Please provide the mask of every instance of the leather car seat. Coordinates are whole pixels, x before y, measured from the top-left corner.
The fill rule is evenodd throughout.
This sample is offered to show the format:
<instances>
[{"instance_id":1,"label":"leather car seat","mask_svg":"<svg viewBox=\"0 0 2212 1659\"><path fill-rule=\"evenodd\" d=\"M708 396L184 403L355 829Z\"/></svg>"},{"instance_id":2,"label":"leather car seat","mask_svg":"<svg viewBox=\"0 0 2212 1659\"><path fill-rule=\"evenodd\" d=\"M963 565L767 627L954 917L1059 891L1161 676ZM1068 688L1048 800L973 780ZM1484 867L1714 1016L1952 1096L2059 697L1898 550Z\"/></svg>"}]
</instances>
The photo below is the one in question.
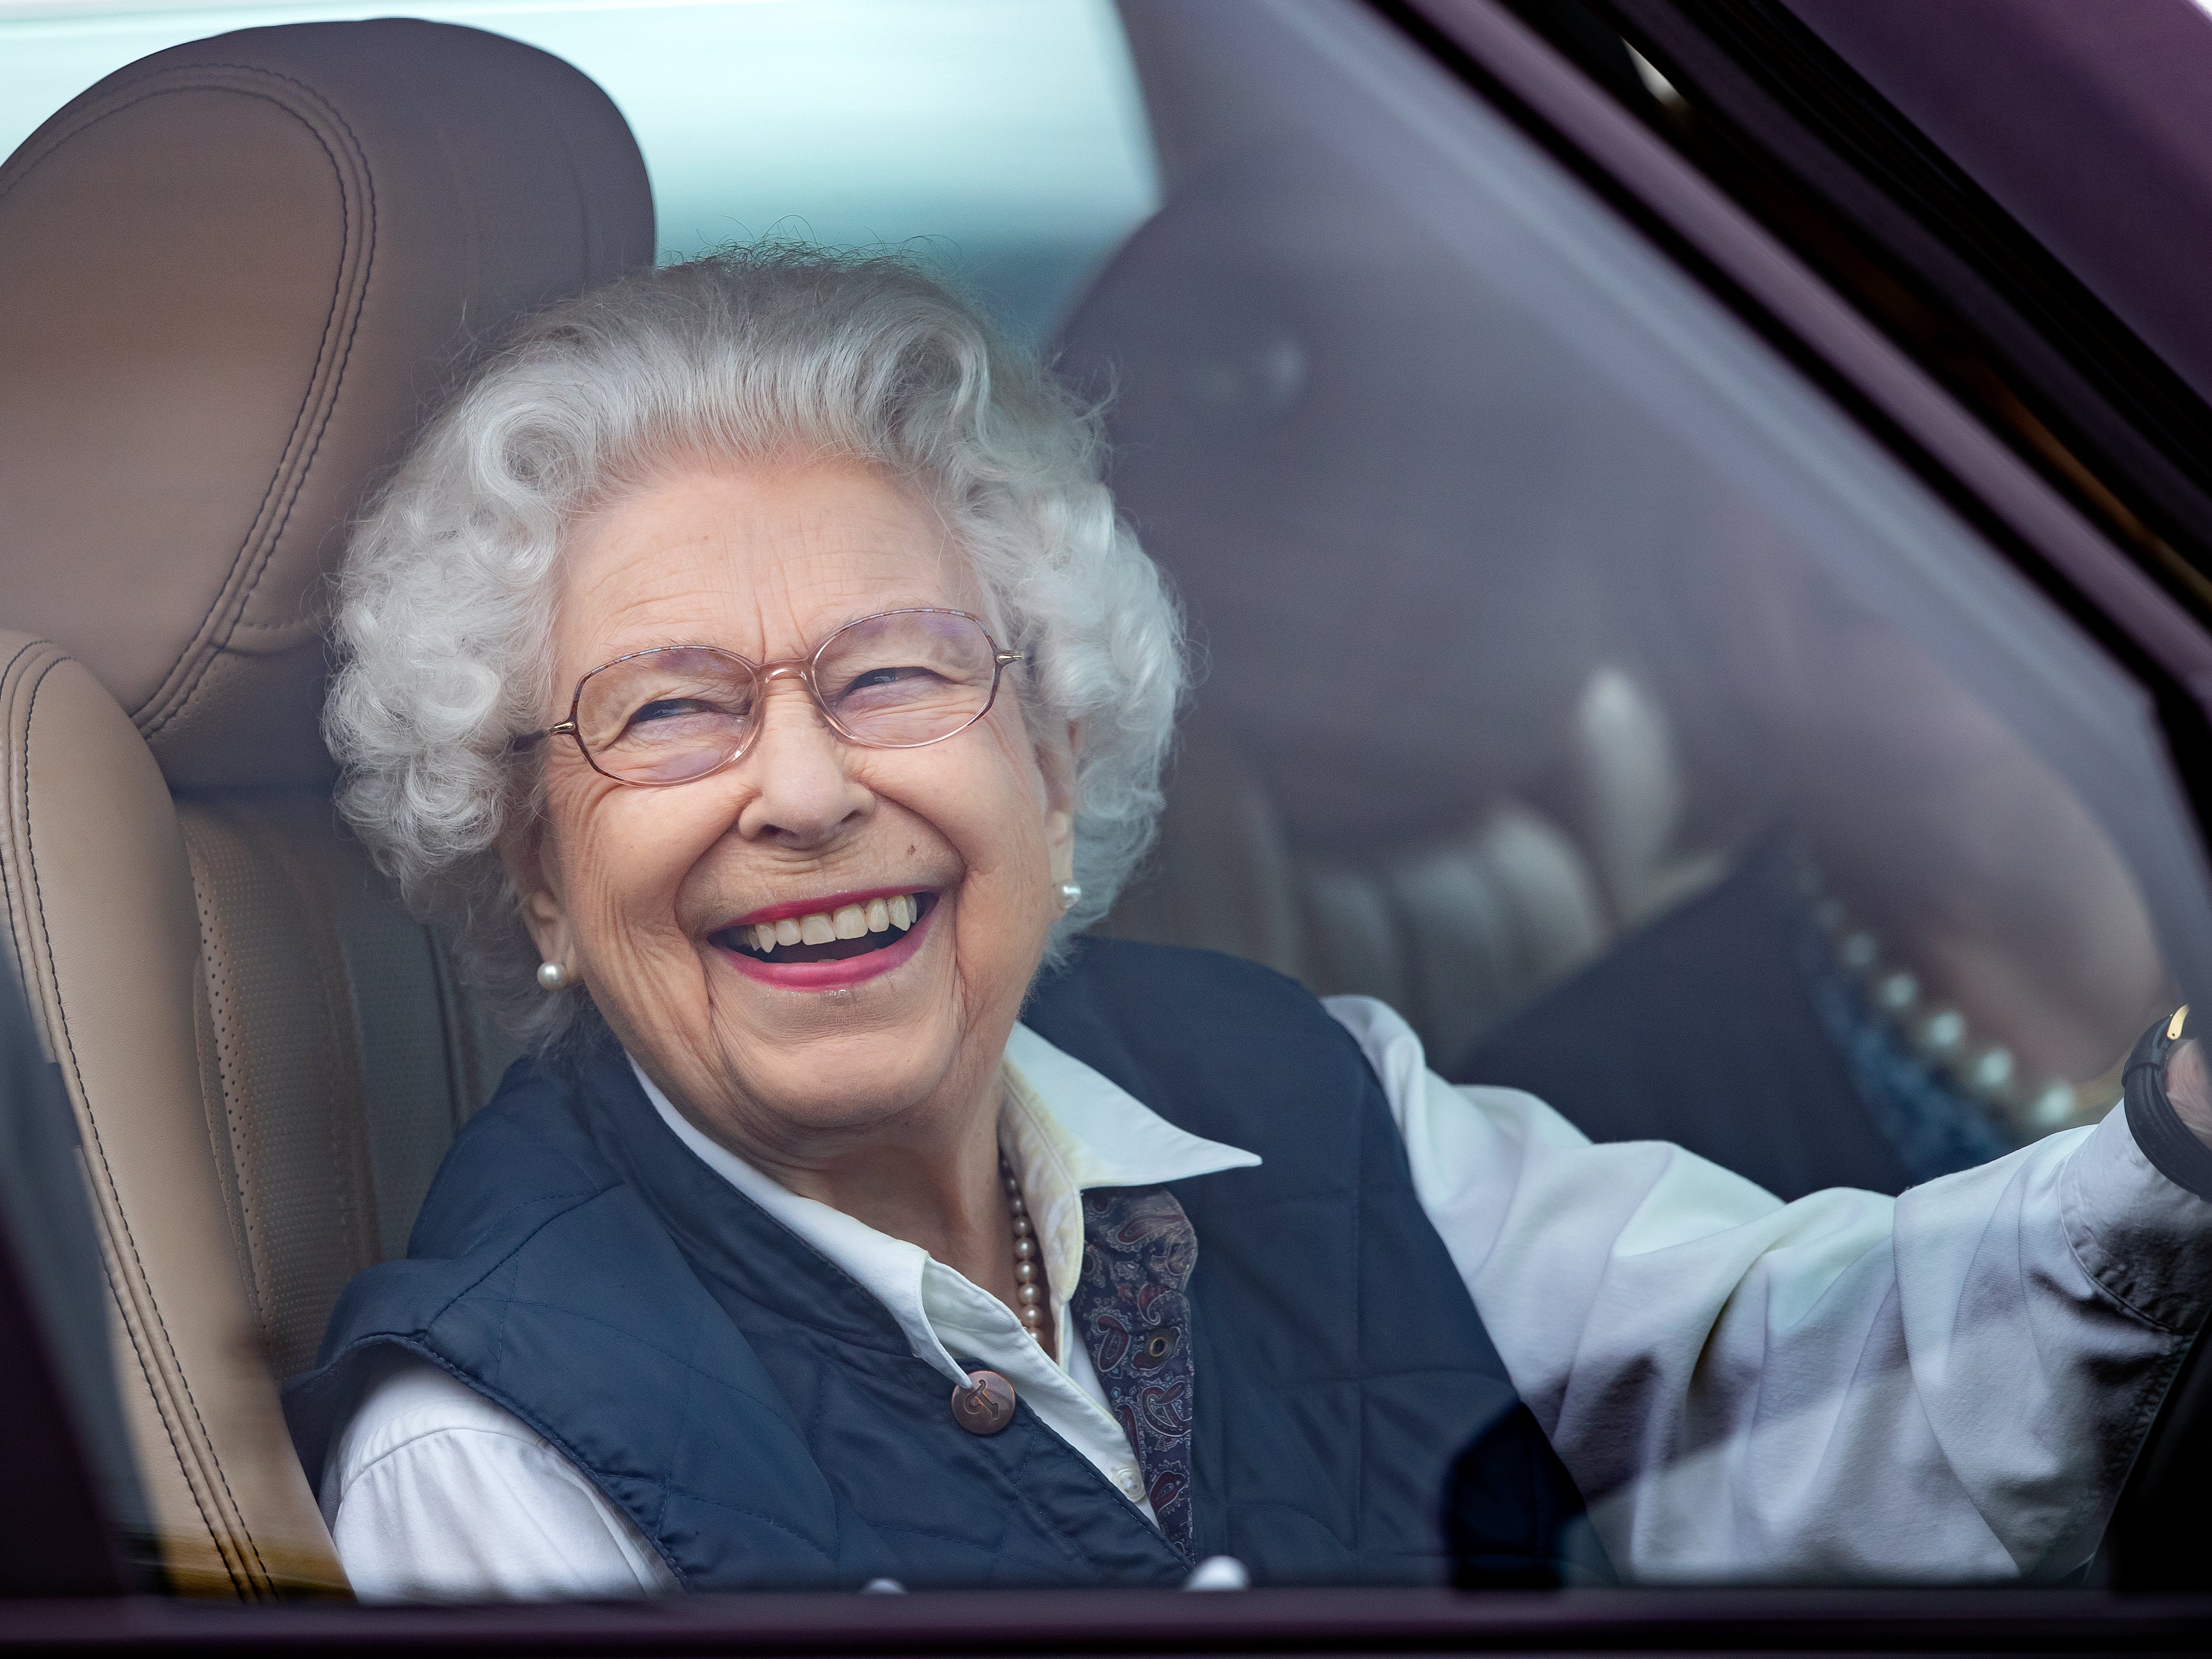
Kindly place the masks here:
<instances>
[{"instance_id":1,"label":"leather car seat","mask_svg":"<svg viewBox=\"0 0 2212 1659\"><path fill-rule=\"evenodd\" d=\"M8 940L77 1115L87 1185L105 1243L117 1369L157 1555L176 1589L255 1598L344 1584L278 1407L277 1379L309 1362L336 1292L357 1269L402 1249L415 1207L455 1127L493 1085L502 1059L436 933L411 921L333 818L331 764L318 737L330 569L362 496L460 361L511 317L651 259L653 205L641 159L621 114L586 76L538 50L464 27L392 21L252 29L157 54L110 76L55 115L0 170L0 861Z\"/></svg>"},{"instance_id":2,"label":"leather car seat","mask_svg":"<svg viewBox=\"0 0 2212 1659\"><path fill-rule=\"evenodd\" d=\"M1614 937L1717 874L1721 861L1692 844L1687 785L1659 698L1627 667L1601 558L1646 532L1636 489L1586 488L1592 440L1608 412L1602 388L1567 382L1555 347L1503 307L1420 214L1310 132L1291 130L1180 159L1168 201L1110 259L1060 331L1061 371L1105 404L1117 503L1181 592L1204 662L1148 878L1127 890L1104 932L1243 954L1300 978L1316 991L1376 994L1407 1016L1438 1066L1449 1067L1486 1028L1602 951Z\"/></svg>"},{"instance_id":3,"label":"leather car seat","mask_svg":"<svg viewBox=\"0 0 2212 1659\"><path fill-rule=\"evenodd\" d=\"M1556 759L1561 802L1551 811L1505 794L1472 815L1417 835L1317 852L1299 848L1278 802L1235 743L1200 718L1188 722L1177 747L1156 850L1099 929L1115 936L1223 951L1272 966L1322 994L1370 994L1398 1009L1421 1036L1432 1064L1449 1067L1492 1026L1602 953L1616 939L1705 889L1725 872L1728 860L1686 834L1682 773L1663 714L1644 689L1620 669L1601 667L1583 690Z\"/></svg>"}]
</instances>

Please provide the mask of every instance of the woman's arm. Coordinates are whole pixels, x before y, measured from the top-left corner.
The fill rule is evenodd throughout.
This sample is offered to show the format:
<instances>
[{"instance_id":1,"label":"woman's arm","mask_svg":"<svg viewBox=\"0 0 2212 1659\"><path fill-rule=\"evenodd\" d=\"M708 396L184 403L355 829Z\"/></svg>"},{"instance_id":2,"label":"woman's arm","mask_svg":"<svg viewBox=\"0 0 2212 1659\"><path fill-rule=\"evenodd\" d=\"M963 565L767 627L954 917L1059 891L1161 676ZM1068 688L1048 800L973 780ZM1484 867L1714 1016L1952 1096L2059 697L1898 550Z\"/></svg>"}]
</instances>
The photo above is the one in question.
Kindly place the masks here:
<instances>
[{"instance_id":1,"label":"woman's arm","mask_svg":"<svg viewBox=\"0 0 2212 1659\"><path fill-rule=\"evenodd\" d=\"M633 1596L675 1590L674 1576L636 1531L568 1461L514 1415L428 1363L408 1358L373 1383L332 1449L323 1483L322 1506L355 1593L365 1601L472 1600Z\"/></svg>"},{"instance_id":2,"label":"woman's arm","mask_svg":"<svg viewBox=\"0 0 2212 1659\"><path fill-rule=\"evenodd\" d=\"M1417 1036L1382 1003L1342 997L1328 1004L1375 1064L1405 1135L1418 1196L1459 1267L1515 1382L1583 1491L1614 1563L1638 1579L1938 1579L2056 1576L2091 1553L2143 1431L2206 1310L2212 1278L2212 1206L2161 1176L2139 1151L2123 1112L1893 1199L1838 1188L1785 1205L1741 1177L1661 1142L1591 1145L1554 1111L1517 1091L1452 1087L1427 1069Z\"/></svg>"}]
</instances>

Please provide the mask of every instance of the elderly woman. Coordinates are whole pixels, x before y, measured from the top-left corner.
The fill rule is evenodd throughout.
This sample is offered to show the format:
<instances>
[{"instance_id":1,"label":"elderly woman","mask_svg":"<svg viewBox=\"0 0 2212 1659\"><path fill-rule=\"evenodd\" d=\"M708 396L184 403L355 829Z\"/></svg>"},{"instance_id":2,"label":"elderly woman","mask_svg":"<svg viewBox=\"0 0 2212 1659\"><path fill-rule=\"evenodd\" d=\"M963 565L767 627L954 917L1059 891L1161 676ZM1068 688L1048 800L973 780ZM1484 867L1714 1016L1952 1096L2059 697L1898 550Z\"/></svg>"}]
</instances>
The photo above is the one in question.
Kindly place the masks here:
<instances>
[{"instance_id":1,"label":"elderly woman","mask_svg":"<svg viewBox=\"0 0 2212 1659\"><path fill-rule=\"evenodd\" d=\"M2161 1086L2168 1024L2147 1036L2124 1113L1892 1200L1835 1190L1788 1204L1664 1144L1591 1145L1527 1095L1444 1085L1395 1014L1211 955L1081 940L1146 845L1181 679L1176 611L1100 483L1090 424L968 309L902 266L781 252L638 276L541 318L430 427L354 543L327 732L347 768L346 812L420 907L459 928L533 1048L453 1146L401 1261L358 1279L288 1403L346 1567L364 1595L601 1595L679 1588L1238 1582L1545 1582L1588 1562L1639 1577L2051 1577L2084 1559L2212 1284L2211 1154Z\"/></svg>"}]
</instances>

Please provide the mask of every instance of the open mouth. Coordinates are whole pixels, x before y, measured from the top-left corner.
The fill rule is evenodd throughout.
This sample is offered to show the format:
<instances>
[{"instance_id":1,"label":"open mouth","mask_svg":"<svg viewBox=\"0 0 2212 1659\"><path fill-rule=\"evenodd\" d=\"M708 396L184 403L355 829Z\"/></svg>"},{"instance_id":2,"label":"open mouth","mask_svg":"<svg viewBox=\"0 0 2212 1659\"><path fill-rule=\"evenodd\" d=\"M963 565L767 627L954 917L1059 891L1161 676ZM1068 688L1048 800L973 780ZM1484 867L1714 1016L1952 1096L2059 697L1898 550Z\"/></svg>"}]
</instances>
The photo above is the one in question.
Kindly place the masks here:
<instances>
[{"instance_id":1,"label":"open mouth","mask_svg":"<svg viewBox=\"0 0 2212 1659\"><path fill-rule=\"evenodd\" d=\"M786 965L844 961L884 949L899 942L938 902L935 893L920 892L875 897L799 916L731 926L709 936L712 944L756 960Z\"/></svg>"}]
</instances>

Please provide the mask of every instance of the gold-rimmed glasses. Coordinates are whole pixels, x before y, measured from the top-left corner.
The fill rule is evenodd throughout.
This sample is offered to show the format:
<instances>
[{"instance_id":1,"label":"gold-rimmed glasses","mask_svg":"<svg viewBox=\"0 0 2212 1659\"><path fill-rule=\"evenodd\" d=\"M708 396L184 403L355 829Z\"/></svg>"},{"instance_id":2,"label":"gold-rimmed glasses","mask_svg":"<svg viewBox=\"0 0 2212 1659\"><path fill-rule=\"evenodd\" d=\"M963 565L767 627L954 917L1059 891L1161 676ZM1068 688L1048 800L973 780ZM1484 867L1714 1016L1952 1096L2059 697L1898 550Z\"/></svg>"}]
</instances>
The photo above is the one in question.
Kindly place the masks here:
<instances>
[{"instance_id":1,"label":"gold-rimmed glasses","mask_svg":"<svg viewBox=\"0 0 2212 1659\"><path fill-rule=\"evenodd\" d=\"M980 721L994 705L1004 668L1024 659L1023 653L1000 649L979 618L957 610L917 607L871 615L840 627L805 657L757 664L731 652L710 646L668 646L630 653L592 669L577 682L568 719L549 728L514 738L509 750L521 753L547 737L571 736L586 763L605 775L627 784L662 787L698 780L738 761L761 728L760 705L769 681L786 677L799 679L831 727L849 743L874 748L916 748L947 739Z\"/></svg>"}]
</instances>

